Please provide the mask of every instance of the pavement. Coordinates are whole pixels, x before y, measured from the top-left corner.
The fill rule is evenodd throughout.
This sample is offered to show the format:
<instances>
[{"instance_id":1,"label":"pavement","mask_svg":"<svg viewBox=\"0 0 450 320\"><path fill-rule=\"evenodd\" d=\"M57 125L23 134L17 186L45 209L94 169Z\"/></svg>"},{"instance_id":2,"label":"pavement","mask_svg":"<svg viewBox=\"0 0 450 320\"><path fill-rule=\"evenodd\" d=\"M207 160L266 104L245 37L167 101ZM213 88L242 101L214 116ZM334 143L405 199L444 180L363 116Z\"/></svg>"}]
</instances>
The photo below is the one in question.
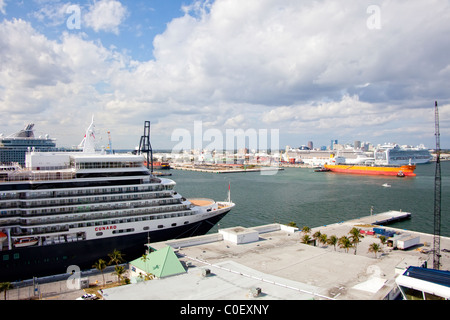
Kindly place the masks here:
<instances>
[{"instance_id":1,"label":"pavement","mask_svg":"<svg viewBox=\"0 0 450 320\"><path fill-rule=\"evenodd\" d=\"M420 236L420 244L408 250L395 250L386 246L376 255L368 250L371 243L381 243L376 236L366 235L357 246L356 254L353 248L347 252L343 249L327 245L307 245L301 243L302 231L293 232L282 230L260 233L257 241L239 244L224 240L178 248L176 241L151 244L155 248L161 248L170 243L176 250L181 260L191 266L186 274L168 278L155 280L140 284L105 290L108 300L148 299L178 300L193 299L215 299L219 300L236 299L255 299L249 293L252 287L260 287L264 295L258 299L299 300L303 299L372 300L381 300L396 293L395 278L409 266L420 266L426 261L431 268L433 257L431 252L433 241L433 235L385 227L387 229ZM334 235L338 237L345 235L356 225L361 224L360 220L355 220L311 229L311 235L318 231L329 236ZM442 270L450 270L450 254L444 251L441 258ZM205 281L198 270L209 268L214 276ZM441 249L450 249L450 238L441 237Z\"/></svg>"}]
</instances>

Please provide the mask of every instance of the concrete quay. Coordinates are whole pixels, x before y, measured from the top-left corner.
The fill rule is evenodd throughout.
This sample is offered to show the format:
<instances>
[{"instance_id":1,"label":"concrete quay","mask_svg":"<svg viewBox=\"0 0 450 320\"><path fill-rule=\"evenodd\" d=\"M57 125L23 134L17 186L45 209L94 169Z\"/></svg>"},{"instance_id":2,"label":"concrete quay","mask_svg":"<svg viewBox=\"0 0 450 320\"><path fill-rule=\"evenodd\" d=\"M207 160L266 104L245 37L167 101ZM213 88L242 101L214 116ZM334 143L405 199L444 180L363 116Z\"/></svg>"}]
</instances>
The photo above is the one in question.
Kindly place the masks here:
<instances>
[{"instance_id":1,"label":"concrete quay","mask_svg":"<svg viewBox=\"0 0 450 320\"><path fill-rule=\"evenodd\" d=\"M179 258L188 268L185 274L107 289L103 290L105 300L245 300L256 302L262 300L381 300L394 298L397 292L395 278L410 266L419 266L426 262L430 268L433 264L433 235L383 226L384 229L420 237L420 244L406 250L395 250L384 245L383 252L378 252L377 256L368 250L371 243L381 243L375 235L365 234L356 251L352 248L347 252L338 246L317 244L317 246L300 243L303 233L298 229L279 224L270 224L251 228L237 227L218 230L219 232L198 237L167 241L150 244L154 249L161 249L169 245L174 248ZM395 211L390 212L312 228L311 235L318 231L329 236L334 235L339 237L346 235L355 226L363 230L373 230L373 222L385 219L407 217L407 213ZM68 290L66 280L53 282L40 286L41 298L45 300L73 300L84 294L84 290ZM450 238L441 236L441 270L450 270ZM33 295L33 289L29 287L7 291L8 300L26 299ZM102 274L89 276L89 284L103 283ZM118 278L110 272L105 272L106 283L113 283ZM256 297L251 292L256 288L261 288L261 294ZM201 276L206 268L212 272L210 277Z\"/></svg>"},{"instance_id":2,"label":"concrete quay","mask_svg":"<svg viewBox=\"0 0 450 320\"><path fill-rule=\"evenodd\" d=\"M383 251L376 254L367 251L371 243L381 243L375 235L366 235L358 245L356 251L352 248L347 252L343 249L329 245L307 245L301 243L302 232L298 229L276 224L249 228L237 227L221 230L217 233L199 237L168 241L151 244L157 250L169 245L173 247L182 261L189 267L186 274L104 290L106 300L126 300L130 299L155 300L266 300L373 300L394 299L398 292L394 279L409 266L421 266L425 261L431 268L433 259L432 251L433 235L384 227L389 230L420 236L420 244L407 250L397 250L383 245ZM318 231L328 235L345 236L355 226L364 230L372 228L367 223L367 216L359 219L318 227L312 228L311 235ZM441 237L441 249L448 249L441 252L441 270L450 270L450 238ZM201 276L204 268L210 269L212 276L206 278ZM251 294L252 288L260 288L262 294L256 297Z\"/></svg>"}]
</instances>

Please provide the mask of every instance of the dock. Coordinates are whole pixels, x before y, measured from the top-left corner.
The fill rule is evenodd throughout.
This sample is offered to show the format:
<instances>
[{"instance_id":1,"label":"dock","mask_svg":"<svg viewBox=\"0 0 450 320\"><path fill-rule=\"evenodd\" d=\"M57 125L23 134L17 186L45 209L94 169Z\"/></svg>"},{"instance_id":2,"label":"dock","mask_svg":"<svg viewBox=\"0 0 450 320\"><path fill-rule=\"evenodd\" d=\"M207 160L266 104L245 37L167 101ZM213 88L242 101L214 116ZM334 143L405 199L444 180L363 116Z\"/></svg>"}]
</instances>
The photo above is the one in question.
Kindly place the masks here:
<instances>
[{"instance_id":1,"label":"dock","mask_svg":"<svg viewBox=\"0 0 450 320\"><path fill-rule=\"evenodd\" d=\"M377 234L365 234L358 246L349 250L328 244L311 245L302 243L303 232L299 229L279 224L272 224L247 228L238 226L232 228L220 229L218 233L199 237L181 239L151 244L155 249L159 250L169 245L175 250L180 260L187 266L186 273L165 279L105 290L105 300L147 299L151 300L166 299L183 300L187 299L202 300L278 300L394 300L400 293L394 280L410 266L430 265L433 235L406 230L385 227L401 236L406 233L421 239L418 244L405 250L398 250L383 244L382 251L375 254L368 249L372 243L381 243ZM371 229L368 225L386 223L411 217L410 212L390 211L385 213L329 225L311 228L310 236L319 231L329 237L333 235L337 237L347 236L353 227ZM450 270L450 238L441 237L442 263L442 270ZM205 268L211 271L211 277L202 277L202 272ZM260 289L261 294L256 297L249 293L255 288ZM199 290L192 290L193 286Z\"/></svg>"},{"instance_id":2,"label":"dock","mask_svg":"<svg viewBox=\"0 0 450 320\"><path fill-rule=\"evenodd\" d=\"M411 218L412 214L408 212L398 211L390 211L386 212L363 217L353 220L349 221L349 222L357 224L375 225L382 226L388 225L392 223L402 221Z\"/></svg>"}]
</instances>

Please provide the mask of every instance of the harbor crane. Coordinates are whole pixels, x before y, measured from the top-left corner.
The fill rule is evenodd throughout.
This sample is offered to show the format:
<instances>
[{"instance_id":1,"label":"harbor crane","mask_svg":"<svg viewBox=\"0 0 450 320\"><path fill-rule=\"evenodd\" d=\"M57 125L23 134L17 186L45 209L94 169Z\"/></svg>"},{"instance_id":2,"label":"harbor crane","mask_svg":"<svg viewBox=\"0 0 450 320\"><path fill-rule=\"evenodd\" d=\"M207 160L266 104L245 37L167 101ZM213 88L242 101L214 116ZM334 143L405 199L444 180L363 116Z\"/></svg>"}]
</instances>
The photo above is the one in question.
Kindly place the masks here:
<instances>
[{"instance_id":1,"label":"harbor crane","mask_svg":"<svg viewBox=\"0 0 450 320\"><path fill-rule=\"evenodd\" d=\"M434 194L435 198L434 203L434 232L433 265L433 269L440 270L440 242L441 220L441 176L440 153L441 153L440 146L439 118L438 103L436 100L435 105L435 124L436 146L436 159L435 182L435 190Z\"/></svg>"},{"instance_id":2,"label":"harbor crane","mask_svg":"<svg viewBox=\"0 0 450 320\"><path fill-rule=\"evenodd\" d=\"M151 172L153 175L153 152L152 147L150 141L150 137L151 125L150 121L145 121L144 130L144 135L142 136L141 137L139 149L139 154L147 153L146 154L147 158L146 163L147 161L147 168L150 169L150 163L151 165Z\"/></svg>"}]
</instances>

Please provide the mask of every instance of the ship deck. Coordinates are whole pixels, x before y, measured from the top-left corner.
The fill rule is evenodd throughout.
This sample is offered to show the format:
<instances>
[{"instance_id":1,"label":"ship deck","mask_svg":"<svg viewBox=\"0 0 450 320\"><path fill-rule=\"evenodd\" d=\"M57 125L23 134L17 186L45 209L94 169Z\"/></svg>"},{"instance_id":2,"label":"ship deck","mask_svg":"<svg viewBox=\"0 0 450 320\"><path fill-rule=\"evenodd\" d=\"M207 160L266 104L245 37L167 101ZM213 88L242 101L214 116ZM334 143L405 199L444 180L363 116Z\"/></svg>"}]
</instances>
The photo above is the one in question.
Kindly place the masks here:
<instances>
[{"instance_id":1,"label":"ship deck","mask_svg":"<svg viewBox=\"0 0 450 320\"><path fill-rule=\"evenodd\" d=\"M197 206L202 207L211 205L215 203L215 201L211 199L206 199L200 198L202 199L187 199L195 206Z\"/></svg>"}]
</instances>

